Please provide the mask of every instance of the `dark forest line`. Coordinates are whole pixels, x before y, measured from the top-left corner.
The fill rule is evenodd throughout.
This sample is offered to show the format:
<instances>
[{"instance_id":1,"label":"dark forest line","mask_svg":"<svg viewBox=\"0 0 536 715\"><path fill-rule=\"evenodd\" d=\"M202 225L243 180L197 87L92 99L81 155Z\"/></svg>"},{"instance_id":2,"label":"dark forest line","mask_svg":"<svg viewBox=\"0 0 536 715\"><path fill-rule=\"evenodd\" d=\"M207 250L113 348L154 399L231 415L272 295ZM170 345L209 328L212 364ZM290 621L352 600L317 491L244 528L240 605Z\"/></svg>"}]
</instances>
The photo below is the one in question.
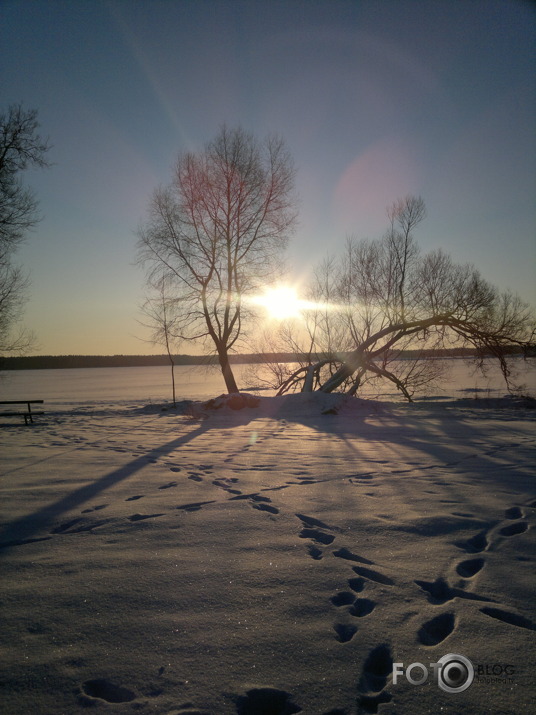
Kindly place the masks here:
<instances>
[{"instance_id":1,"label":"dark forest line","mask_svg":"<svg viewBox=\"0 0 536 715\"><path fill-rule=\"evenodd\" d=\"M60 369L79 368L164 366L171 364L168 355L70 355L48 356L12 356L0 358L0 370ZM313 355L307 356L294 353L272 353L268 354L237 354L231 356L231 364L246 364L268 362L279 362L288 363L320 359L320 355ZM173 361L175 365L217 365L217 357L213 355L173 355ZM428 351L426 357L434 358L473 357L477 354L475 350L463 348ZM410 359L422 354L421 351L402 351L397 357L401 359ZM511 354L515 355L519 352L519 348L512 347ZM532 350L530 355L535 357L536 351ZM344 358L344 353L339 356Z\"/></svg>"}]
</instances>

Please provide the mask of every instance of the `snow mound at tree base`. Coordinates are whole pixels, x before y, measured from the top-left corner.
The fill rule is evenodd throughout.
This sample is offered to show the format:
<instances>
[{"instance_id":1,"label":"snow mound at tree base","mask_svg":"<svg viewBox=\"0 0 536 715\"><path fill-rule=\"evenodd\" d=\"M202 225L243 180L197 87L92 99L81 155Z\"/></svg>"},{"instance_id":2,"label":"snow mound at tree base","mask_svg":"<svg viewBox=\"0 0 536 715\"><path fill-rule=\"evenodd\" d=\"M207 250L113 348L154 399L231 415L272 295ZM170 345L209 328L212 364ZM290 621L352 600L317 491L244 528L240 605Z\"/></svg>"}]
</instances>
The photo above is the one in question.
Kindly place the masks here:
<instances>
[{"instance_id":1,"label":"snow mound at tree base","mask_svg":"<svg viewBox=\"0 0 536 715\"><path fill-rule=\"evenodd\" d=\"M287 395L264 397L244 392L231 394L223 394L218 397L202 403L198 406L204 411L255 409L260 416L281 417L299 414L334 415L341 413L371 411L375 412L385 407L379 403L338 393L331 394L319 392L297 393Z\"/></svg>"}]
</instances>

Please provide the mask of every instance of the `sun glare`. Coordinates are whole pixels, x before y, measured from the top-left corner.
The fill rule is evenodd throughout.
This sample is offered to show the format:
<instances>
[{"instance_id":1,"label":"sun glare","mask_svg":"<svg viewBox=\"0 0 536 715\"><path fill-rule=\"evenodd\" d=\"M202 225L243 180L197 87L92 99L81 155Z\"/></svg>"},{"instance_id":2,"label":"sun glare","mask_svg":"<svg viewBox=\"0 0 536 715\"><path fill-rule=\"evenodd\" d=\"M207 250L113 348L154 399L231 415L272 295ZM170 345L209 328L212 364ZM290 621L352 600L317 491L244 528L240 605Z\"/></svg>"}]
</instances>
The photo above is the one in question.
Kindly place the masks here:
<instances>
[{"instance_id":1,"label":"sun glare","mask_svg":"<svg viewBox=\"0 0 536 715\"><path fill-rule=\"evenodd\" d=\"M263 296L259 297L256 301L266 309L270 317L276 320L285 320L299 316L303 301L300 300L295 290L290 287L283 286L267 290Z\"/></svg>"}]
</instances>

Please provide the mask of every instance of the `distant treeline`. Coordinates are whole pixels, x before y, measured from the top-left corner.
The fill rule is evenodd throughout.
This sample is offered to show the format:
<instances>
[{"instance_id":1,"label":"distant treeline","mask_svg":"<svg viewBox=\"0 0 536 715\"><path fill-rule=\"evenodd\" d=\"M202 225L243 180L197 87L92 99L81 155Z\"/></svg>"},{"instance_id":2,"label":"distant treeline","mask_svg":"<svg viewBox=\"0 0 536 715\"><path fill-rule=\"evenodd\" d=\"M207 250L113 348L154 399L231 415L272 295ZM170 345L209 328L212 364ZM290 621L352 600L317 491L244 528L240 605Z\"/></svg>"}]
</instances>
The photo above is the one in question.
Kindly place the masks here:
<instances>
[{"instance_id":1,"label":"distant treeline","mask_svg":"<svg viewBox=\"0 0 536 715\"><path fill-rule=\"evenodd\" d=\"M65 356L20 356L0 357L0 370L58 369L79 368L120 367L160 366L170 365L169 357L165 355L115 355L111 356L67 355ZM295 362L308 360L308 355L292 353L270 353L268 354L239 354L231 356L231 362L235 364L246 364L268 362ZM174 355L173 360L176 365L217 365L217 356L183 355ZM471 357L476 356L476 351L468 348L457 348L429 351L424 356L432 358ZM406 350L398 355L401 359L410 359L423 354L419 351ZM519 352L518 348L512 347L510 352L513 356ZM530 352L530 356L536 356L536 346ZM310 359L315 360L324 356L312 355ZM337 356L344 359L347 354L343 353Z\"/></svg>"},{"instance_id":2,"label":"distant treeline","mask_svg":"<svg viewBox=\"0 0 536 715\"><path fill-rule=\"evenodd\" d=\"M167 354L160 355L106 355L100 356L80 355L0 357L0 370L51 369L85 368L116 367L167 366L171 363ZM173 361L175 365L217 365L217 355L173 355ZM264 356L256 354L231 355L231 362L237 364L256 363L264 361ZM280 353L269 357L277 362L294 362L299 358L293 354Z\"/></svg>"}]
</instances>

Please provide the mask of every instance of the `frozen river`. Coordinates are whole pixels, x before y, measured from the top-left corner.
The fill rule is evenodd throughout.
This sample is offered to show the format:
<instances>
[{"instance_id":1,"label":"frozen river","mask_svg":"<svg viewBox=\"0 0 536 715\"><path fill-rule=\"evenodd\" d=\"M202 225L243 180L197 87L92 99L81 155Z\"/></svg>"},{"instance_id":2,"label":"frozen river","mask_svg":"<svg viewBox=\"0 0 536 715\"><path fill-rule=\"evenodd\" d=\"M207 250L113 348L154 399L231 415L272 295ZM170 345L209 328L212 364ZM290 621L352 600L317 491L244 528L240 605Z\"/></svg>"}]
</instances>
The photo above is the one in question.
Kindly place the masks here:
<instances>
[{"instance_id":1,"label":"frozen river","mask_svg":"<svg viewBox=\"0 0 536 715\"><path fill-rule=\"evenodd\" d=\"M122 402L127 401L149 403L171 400L170 369L164 366L140 367L59 369L7 371L0 372L0 399L43 399L48 404L73 404L97 402ZM432 392L428 399L501 396L507 392L500 371L494 361L489 361L490 368L485 376L474 370L473 366L463 359L450 359L444 361L447 371L447 379ZM218 369L201 366L177 366L175 370L177 399L207 399L225 392L225 385ZM536 392L536 357L525 361L516 359L517 382L524 385L523 392L534 396ZM240 389L254 391L256 383L249 373L250 366L236 365L235 372ZM388 390L381 395L365 391L359 394L365 397L375 397L386 400L400 400L400 395L387 384Z\"/></svg>"}]
</instances>

